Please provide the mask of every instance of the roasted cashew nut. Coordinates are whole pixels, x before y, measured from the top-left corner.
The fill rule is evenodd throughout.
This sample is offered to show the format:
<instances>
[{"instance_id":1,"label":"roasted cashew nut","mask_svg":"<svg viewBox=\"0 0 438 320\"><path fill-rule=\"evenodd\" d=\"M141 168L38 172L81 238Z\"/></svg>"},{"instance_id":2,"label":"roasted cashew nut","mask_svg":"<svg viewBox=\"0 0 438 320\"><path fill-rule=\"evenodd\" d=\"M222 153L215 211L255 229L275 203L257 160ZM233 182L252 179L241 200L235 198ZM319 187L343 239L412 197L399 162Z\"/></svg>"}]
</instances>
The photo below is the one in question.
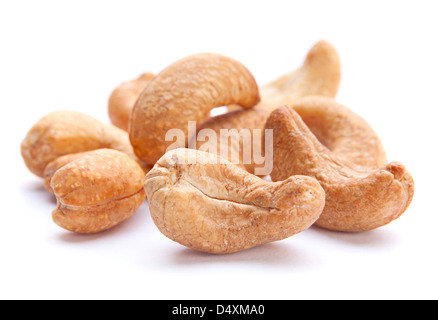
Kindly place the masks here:
<instances>
[{"instance_id":1,"label":"roasted cashew nut","mask_svg":"<svg viewBox=\"0 0 438 320\"><path fill-rule=\"evenodd\" d=\"M259 102L259 94L257 85L251 73L240 63L230 58L215 54L206 53L190 56L176 62L165 69L153 79L141 94L131 114L129 131L131 143L139 158L150 164L154 164L166 151L171 142L165 142L165 136L169 129L181 129L185 136L185 144L187 144L188 136L187 125L189 121L198 121L206 118L212 108L232 104L237 104L246 108L252 107Z\"/></svg>"},{"instance_id":2,"label":"roasted cashew nut","mask_svg":"<svg viewBox=\"0 0 438 320\"><path fill-rule=\"evenodd\" d=\"M319 141L333 153L340 155L354 164L369 167L382 167L388 163L385 150L378 136L369 124L361 117L349 109L330 98L317 96L310 96L301 99L297 99L291 106L299 115L306 125Z\"/></svg>"},{"instance_id":3,"label":"roasted cashew nut","mask_svg":"<svg viewBox=\"0 0 438 320\"><path fill-rule=\"evenodd\" d=\"M308 53L302 66L261 87L260 92L261 100L257 107L266 110L270 112L283 105L291 105L297 99L312 95L324 96L334 98L337 94L341 78L341 72L339 55L334 47L326 41L322 40L314 45ZM230 111L237 109L235 106L229 106Z\"/></svg>"},{"instance_id":4,"label":"roasted cashew nut","mask_svg":"<svg viewBox=\"0 0 438 320\"><path fill-rule=\"evenodd\" d=\"M124 82L114 89L110 96L108 103L108 114L110 118L112 124L126 131L128 130L129 120L131 112L140 94L155 75L151 73L144 73L137 78L130 81Z\"/></svg>"},{"instance_id":5,"label":"roasted cashew nut","mask_svg":"<svg viewBox=\"0 0 438 320\"><path fill-rule=\"evenodd\" d=\"M200 251L219 254L235 252L270 242L284 239L309 228L320 215L324 205L324 192L315 179L303 176L292 176L281 182L268 182L248 173L224 159L213 154L191 149L176 149L166 153L146 176L145 187L153 221L165 236L185 246Z\"/></svg>"},{"instance_id":6,"label":"roasted cashew nut","mask_svg":"<svg viewBox=\"0 0 438 320\"><path fill-rule=\"evenodd\" d=\"M378 169L355 165L340 155L334 153L324 146L318 140L305 124L297 112L292 108L284 106L272 112L266 123L266 128L274 129L274 162L271 176L273 181L279 181L293 175L307 175L317 179L326 192L326 202L323 213L315 225L331 230L356 232L371 230L387 224L396 219L406 210L411 202L414 191L414 182L410 174L402 164L395 162L390 163Z\"/></svg>"},{"instance_id":7,"label":"roasted cashew nut","mask_svg":"<svg viewBox=\"0 0 438 320\"><path fill-rule=\"evenodd\" d=\"M103 123L83 113L72 111L57 111L49 114L42 118L31 128L22 142L21 147L21 153L26 165L31 172L40 177L43 176L45 167L52 161L61 156L69 154L104 148L114 149L125 153L135 160L138 160L133 151L126 132L114 126ZM146 171L150 168L140 161L138 161Z\"/></svg>"},{"instance_id":8,"label":"roasted cashew nut","mask_svg":"<svg viewBox=\"0 0 438 320\"><path fill-rule=\"evenodd\" d=\"M106 230L117 225L131 216L145 200L145 194L143 186L144 172L140 166L126 154L115 150L105 149L96 150L68 163L55 172L50 183L53 193L57 197L58 204L52 215L54 222L63 228L73 232L82 233L93 233Z\"/></svg>"}]
</instances>

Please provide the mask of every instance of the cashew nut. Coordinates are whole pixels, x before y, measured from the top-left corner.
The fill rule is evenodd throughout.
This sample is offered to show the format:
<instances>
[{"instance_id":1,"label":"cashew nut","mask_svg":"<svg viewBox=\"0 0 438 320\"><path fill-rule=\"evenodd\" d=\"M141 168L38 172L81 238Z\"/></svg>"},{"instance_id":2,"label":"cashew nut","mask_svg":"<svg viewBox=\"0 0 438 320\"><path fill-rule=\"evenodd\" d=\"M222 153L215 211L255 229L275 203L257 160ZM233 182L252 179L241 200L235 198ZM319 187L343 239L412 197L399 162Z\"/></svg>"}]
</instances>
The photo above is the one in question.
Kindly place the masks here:
<instances>
[{"instance_id":1,"label":"cashew nut","mask_svg":"<svg viewBox=\"0 0 438 320\"><path fill-rule=\"evenodd\" d=\"M315 225L332 230L356 232L374 229L387 224L399 217L408 207L412 199L414 191L414 183L412 177L402 164L395 162L390 163L378 169L353 164L340 154L335 154L322 144L318 140L305 124L297 112L292 108L284 106L272 112L266 123L266 128L274 129L274 163L271 175L273 181L282 180L292 175L307 175L317 179L326 192L326 202L323 213ZM341 124L336 122L330 130L336 131ZM335 131L331 137L337 137ZM353 125L354 119L349 119ZM344 129L338 129L342 133Z\"/></svg>"},{"instance_id":2,"label":"cashew nut","mask_svg":"<svg viewBox=\"0 0 438 320\"><path fill-rule=\"evenodd\" d=\"M167 237L183 245L196 250L212 253L229 253L239 251L269 242L285 239L310 227L320 215L324 205L324 192L315 179L303 176L292 176L281 182L268 182L250 174L217 155L191 149L176 149L166 153L146 176L145 187L152 217L159 230Z\"/></svg>"},{"instance_id":3,"label":"cashew nut","mask_svg":"<svg viewBox=\"0 0 438 320\"><path fill-rule=\"evenodd\" d=\"M131 158L125 154L115 150L101 149L88 153L77 159L70 162L55 172L50 184L58 203L52 214L52 218L56 224L67 230L80 233L94 233L109 229L130 217L145 200L145 194L143 186L144 172L140 166Z\"/></svg>"},{"instance_id":4,"label":"cashew nut","mask_svg":"<svg viewBox=\"0 0 438 320\"><path fill-rule=\"evenodd\" d=\"M40 177L43 176L44 170L48 163L63 155L105 148L115 149L125 153L135 160L138 160L133 151L126 132L114 126L103 123L89 116L79 112L71 111L56 111L47 115L40 120L31 128L22 142L21 147L21 153L26 165L31 172ZM144 170L148 170L148 166L139 161Z\"/></svg>"},{"instance_id":5,"label":"cashew nut","mask_svg":"<svg viewBox=\"0 0 438 320\"><path fill-rule=\"evenodd\" d=\"M341 155L349 161L357 165L372 167L380 167L387 164L387 159L385 150L378 136L368 123L362 118L346 107L327 97L313 96L297 99L291 106L299 115L306 125L319 141L333 153Z\"/></svg>"},{"instance_id":6,"label":"cashew nut","mask_svg":"<svg viewBox=\"0 0 438 320\"><path fill-rule=\"evenodd\" d=\"M186 145L188 132L187 125L188 121L197 121L206 118L212 108L232 104L237 104L246 108L252 107L259 102L259 94L257 85L251 73L241 64L233 59L216 54L206 53L187 57L172 64L156 76L149 84L141 94L131 114L129 131L131 143L137 156L148 164L154 164L166 151L171 142L165 142L165 136L169 129L178 129L184 132Z\"/></svg>"},{"instance_id":7,"label":"cashew nut","mask_svg":"<svg viewBox=\"0 0 438 320\"><path fill-rule=\"evenodd\" d=\"M337 94L341 78L340 61L337 51L329 42L322 40L314 45L308 53L302 66L261 87L260 90L261 101L256 107L268 110L270 112L283 105L291 105L296 99L307 96L314 95L325 96L334 98ZM235 106L230 106L229 110L236 110Z\"/></svg>"},{"instance_id":8,"label":"cashew nut","mask_svg":"<svg viewBox=\"0 0 438 320\"><path fill-rule=\"evenodd\" d=\"M140 94L155 75L151 73L144 73L137 78L130 81L124 82L114 89L109 99L108 104L108 114L110 118L112 124L126 131L128 130L129 119L132 110Z\"/></svg>"}]
</instances>

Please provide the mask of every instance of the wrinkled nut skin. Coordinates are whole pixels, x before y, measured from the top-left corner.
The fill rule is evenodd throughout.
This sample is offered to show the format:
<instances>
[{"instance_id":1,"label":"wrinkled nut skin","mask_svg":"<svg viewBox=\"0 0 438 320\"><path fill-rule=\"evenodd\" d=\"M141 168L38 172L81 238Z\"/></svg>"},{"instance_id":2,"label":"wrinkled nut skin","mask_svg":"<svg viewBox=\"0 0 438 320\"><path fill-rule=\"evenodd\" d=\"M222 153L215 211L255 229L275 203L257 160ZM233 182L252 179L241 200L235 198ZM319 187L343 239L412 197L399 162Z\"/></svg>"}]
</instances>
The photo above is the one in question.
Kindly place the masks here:
<instances>
[{"instance_id":1,"label":"wrinkled nut skin","mask_svg":"<svg viewBox=\"0 0 438 320\"><path fill-rule=\"evenodd\" d=\"M251 109L238 110L214 117L213 117L203 122L197 129L196 136L197 136L205 129L213 130L218 138L216 150L204 150L208 144L201 139L196 139L196 150L207 151L221 156L221 148L228 148L228 160L231 160L231 156L232 152L239 155L239 163L234 163L237 165L246 170L250 173L254 174L258 163L262 162L257 160L255 153L253 152L255 148L259 148L256 150L262 150L260 139L256 139L253 134L253 130L256 129L262 130L265 122L269 115L269 111L255 108ZM243 154L244 148L243 144L244 140L238 135L242 129L250 129L252 146L251 159L250 163L245 163ZM236 136L238 143L230 143L231 139L224 135L222 137L220 133L224 128L229 130L236 129L233 133L236 133ZM195 139L197 137L191 137L191 139Z\"/></svg>"},{"instance_id":2,"label":"wrinkled nut skin","mask_svg":"<svg viewBox=\"0 0 438 320\"><path fill-rule=\"evenodd\" d=\"M52 217L55 223L66 230L79 233L95 233L109 229L117 225L131 216L145 200L145 193L143 188L144 172L140 166L127 155L115 150L101 149L96 150L68 163L56 171L50 182L53 193L57 197L58 204L52 213Z\"/></svg>"},{"instance_id":3,"label":"wrinkled nut skin","mask_svg":"<svg viewBox=\"0 0 438 320\"><path fill-rule=\"evenodd\" d=\"M50 185L51 181L52 178L59 169L71 162L91 153L92 154L94 153L94 149L93 151L84 152L64 155L52 161L45 167L44 172L42 177L44 181L44 188L48 191L52 193L53 193L53 191Z\"/></svg>"},{"instance_id":4,"label":"wrinkled nut skin","mask_svg":"<svg viewBox=\"0 0 438 320\"><path fill-rule=\"evenodd\" d=\"M324 206L324 191L315 179L303 176L294 176L280 182L268 182L250 174L216 155L192 149L176 149L166 153L146 176L145 187L153 220L161 232L170 239L195 250L217 254L236 252L266 243L284 239L307 229L318 219Z\"/></svg>"},{"instance_id":5,"label":"wrinkled nut skin","mask_svg":"<svg viewBox=\"0 0 438 320\"><path fill-rule=\"evenodd\" d=\"M123 130L128 131L129 120L131 112L140 94L145 88L155 75L151 73L144 73L137 78L123 83L113 90L108 101L108 113L111 123Z\"/></svg>"},{"instance_id":6,"label":"wrinkled nut skin","mask_svg":"<svg viewBox=\"0 0 438 320\"><path fill-rule=\"evenodd\" d=\"M197 121L207 118L211 109L224 105L237 104L245 108L251 108L260 101L257 83L251 73L240 63L235 60L221 55L210 53L204 53L187 57L172 64L157 75L149 84L141 94L131 114L129 130L131 143L137 156L149 164L154 164L166 151L173 142L164 140L169 129L180 129L186 136L186 145L188 132L187 125L188 121Z\"/></svg>"},{"instance_id":7,"label":"wrinkled nut skin","mask_svg":"<svg viewBox=\"0 0 438 320\"><path fill-rule=\"evenodd\" d=\"M337 231L358 232L371 230L385 225L398 218L408 207L412 200L414 191L414 182L410 174L402 164L395 162L390 163L379 169L355 165L340 155L335 154L321 144L304 123L299 115L291 108L284 106L272 112L266 123L266 128L274 129L274 162L271 176L273 181L280 181L292 175L306 175L317 179L326 192L326 202L323 213L315 224L320 227Z\"/></svg>"},{"instance_id":8,"label":"wrinkled nut skin","mask_svg":"<svg viewBox=\"0 0 438 320\"><path fill-rule=\"evenodd\" d=\"M21 147L21 154L28 169L37 176L42 177L47 164L59 157L64 155L94 150L104 148L116 149L127 154L135 160L138 160L133 151L126 132L112 125L105 124L83 113L72 111L57 111L49 114L42 118L31 128L22 142ZM145 171L148 170L148 166L139 161Z\"/></svg>"},{"instance_id":9,"label":"wrinkled nut skin","mask_svg":"<svg viewBox=\"0 0 438 320\"><path fill-rule=\"evenodd\" d=\"M327 97L317 96L309 96L295 101L292 106L310 130L323 145L328 148L331 152L342 156L352 163L363 166L372 167L382 167L388 163L385 150L378 136L369 124L362 118L346 107L338 103L333 99Z\"/></svg>"}]
</instances>

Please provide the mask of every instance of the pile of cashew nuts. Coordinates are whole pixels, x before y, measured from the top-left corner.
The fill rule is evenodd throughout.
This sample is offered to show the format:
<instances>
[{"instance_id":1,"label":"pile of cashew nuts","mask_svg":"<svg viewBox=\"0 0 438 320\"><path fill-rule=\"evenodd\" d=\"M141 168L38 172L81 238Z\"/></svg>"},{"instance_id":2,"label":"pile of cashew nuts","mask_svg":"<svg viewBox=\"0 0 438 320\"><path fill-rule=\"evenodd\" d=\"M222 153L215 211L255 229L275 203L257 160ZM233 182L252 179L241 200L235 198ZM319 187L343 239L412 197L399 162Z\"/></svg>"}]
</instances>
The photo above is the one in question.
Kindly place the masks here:
<instances>
[{"instance_id":1,"label":"pile of cashew nuts","mask_svg":"<svg viewBox=\"0 0 438 320\"><path fill-rule=\"evenodd\" d=\"M398 218L410 205L414 192L414 181L402 163L387 161L385 150L378 136L364 119L335 100L340 82L340 61L336 51L327 41L320 41L311 48L301 67L259 88L251 72L238 61L218 54L206 53L189 56L175 62L157 74L146 73L115 88L108 101L108 112L112 124L103 123L85 114L73 111L52 112L41 119L29 130L21 145L21 153L28 170L43 179L45 188L57 198L57 206L52 213L53 221L62 228L76 233L94 233L110 229L132 216L146 199L155 225L168 238L195 250L219 254L236 252L266 243L281 240L315 226L335 231L362 232L383 226ZM229 146L238 156L238 162L225 158L218 150L205 149L205 139L193 139L187 124L196 121L195 134L208 130L219 135L222 129L249 130L253 132L272 132L272 168L269 177L256 173L261 161L255 155L245 162L241 140ZM174 128L183 133L184 139L170 142L165 135ZM211 109L227 105L229 112L211 117ZM261 140L251 136L254 149L266 151Z\"/></svg>"}]
</instances>

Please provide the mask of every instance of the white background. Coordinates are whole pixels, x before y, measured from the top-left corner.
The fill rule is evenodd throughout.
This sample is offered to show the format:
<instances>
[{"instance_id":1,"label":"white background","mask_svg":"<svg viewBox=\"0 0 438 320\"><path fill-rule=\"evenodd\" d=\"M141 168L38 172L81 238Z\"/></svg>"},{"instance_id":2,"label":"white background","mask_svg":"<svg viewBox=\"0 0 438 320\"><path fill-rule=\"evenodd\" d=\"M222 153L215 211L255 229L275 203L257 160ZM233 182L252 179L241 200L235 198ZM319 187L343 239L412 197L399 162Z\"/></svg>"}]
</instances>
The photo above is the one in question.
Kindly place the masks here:
<instances>
[{"instance_id":1,"label":"white background","mask_svg":"<svg viewBox=\"0 0 438 320\"><path fill-rule=\"evenodd\" d=\"M0 1L0 76L1 134L0 298L77 299L401 299L438 298L437 225L438 221L436 174L437 148L438 29L436 1L216 1ZM50 111L68 109L82 111L108 123L107 99L115 86L146 71L158 72L177 59L199 52L216 52L238 59L251 70L260 85L300 66L309 48L321 38L331 42L339 52L342 65L342 79L337 100L368 120L381 137L390 161L399 161L406 165L416 181L416 191L412 205L402 217L389 225L370 232L355 234L329 232L314 227L289 239L234 254L218 256L195 252L165 238L152 223L146 202L131 219L110 231L94 235L72 234L56 226L50 219L56 201L42 188L42 181L27 170L20 156L19 146L27 131L35 122Z\"/></svg>"}]
</instances>

